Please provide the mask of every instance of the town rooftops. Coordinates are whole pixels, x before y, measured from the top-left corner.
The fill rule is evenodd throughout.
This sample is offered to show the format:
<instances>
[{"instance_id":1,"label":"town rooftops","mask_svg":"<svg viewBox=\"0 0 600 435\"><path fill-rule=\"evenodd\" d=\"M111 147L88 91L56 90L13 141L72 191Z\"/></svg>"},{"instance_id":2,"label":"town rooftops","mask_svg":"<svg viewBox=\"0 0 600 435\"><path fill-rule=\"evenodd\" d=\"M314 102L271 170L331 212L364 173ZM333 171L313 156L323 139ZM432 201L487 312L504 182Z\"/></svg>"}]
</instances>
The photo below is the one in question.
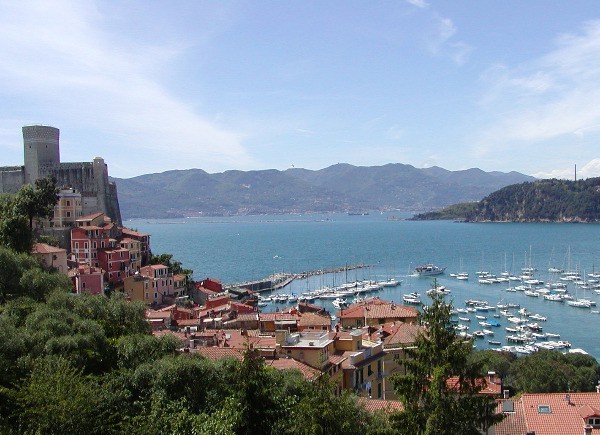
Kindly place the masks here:
<instances>
[{"instance_id":1,"label":"town rooftops","mask_svg":"<svg viewBox=\"0 0 600 435\"><path fill-rule=\"evenodd\" d=\"M321 331L304 331L296 333L289 334L282 345L282 348L294 347L295 348L324 348L334 341L329 338L329 333Z\"/></svg>"},{"instance_id":2,"label":"town rooftops","mask_svg":"<svg viewBox=\"0 0 600 435\"><path fill-rule=\"evenodd\" d=\"M417 318L419 314L417 309L410 307L395 304L394 302L385 301L377 298L371 298L359 303L350 305L349 307L340 311L338 316L342 319L358 318L359 319L383 319L412 318Z\"/></svg>"},{"instance_id":3,"label":"town rooftops","mask_svg":"<svg viewBox=\"0 0 600 435\"><path fill-rule=\"evenodd\" d=\"M305 378L310 380L318 377L321 373L320 371L304 363L292 358L276 358L274 359L269 359L265 360L265 364L280 370L288 370L292 369L300 371Z\"/></svg>"},{"instance_id":4,"label":"town rooftops","mask_svg":"<svg viewBox=\"0 0 600 435\"><path fill-rule=\"evenodd\" d=\"M520 398L513 400L504 400L500 401L499 411L503 411L507 418L494 427L496 435L535 433L536 435L591 434L596 435L600 434L600 393L541 393L539 394L523 394ZM589 432L584 431L587 425Z\"/></svg>"},{"instance_id":5,"label":"town rooftops","mask_svg":"<svg viewBox=\"0 0 600 435\"><path fill-rule=\"evenodd\" d=\"M36 254L36 253L40 254L61 253L65 252L66 254L66 250L61 248L55 247L54 246L43 243L35 243L33 246L32 253Z\"/></svg>"}]
</instances>

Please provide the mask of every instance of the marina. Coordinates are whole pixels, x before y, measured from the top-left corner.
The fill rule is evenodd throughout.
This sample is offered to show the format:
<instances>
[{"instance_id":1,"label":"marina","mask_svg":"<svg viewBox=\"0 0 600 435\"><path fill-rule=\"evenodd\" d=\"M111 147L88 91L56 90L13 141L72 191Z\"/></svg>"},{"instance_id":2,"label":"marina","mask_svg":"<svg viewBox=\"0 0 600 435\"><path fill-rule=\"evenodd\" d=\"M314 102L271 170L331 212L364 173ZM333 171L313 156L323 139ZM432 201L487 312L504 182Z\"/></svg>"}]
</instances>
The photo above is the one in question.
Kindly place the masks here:
<instances>
[{"instance_id":1,"label":"marina","mask_svg":"<svg viewBox=\"0 0 600 435\"><path fill-rule=\"evenodd\" d=\"M444 297L460 312L457 316L471 319L467 324L478 325L476 314L501 323L500 327L485 328L495 331L493 340L506 345L506 335L518 335L504 328L516 329L524 323L544 324L542 333L558 334L561 339L536 337L537 344L562 340L600 358L599 311L594 305L583 306L586 302L597 303L600 296L593 281L600 262L600 249L597 243L598 226L594 224L527 224L497 223L477 224L434 221L386 220L386 214L373 213L358 220L344 215L300 216L296 215L271 217L258 216L181 220L182 225L163 225L146 221L127 223L133 227L152 234L153 253L170 252L187 267L194 269L194 279L212 277L226 283L260 280L276 273L298 274L302 271L344 269L346 264L362 264L367 267L296 278L283 288L260 294L270 298L280 293L293 294L299 298L305 292L357 282L399 280L401 284L358 295L362 297L377 297L417 307L430 300L426 292L432 288L433 280L451 292ZM447 268L444 273L431 277L418 277L414 268L425 263ZM292 303L271 301L260 307L264 312L291 308ZM332 304L334 299L315 299L312 303L323 306L334 316L338 311ZM496 283L479 283L477 271L483 272L496 276ZM520 307L547 319L521 319ZM477 340L477 348L501 348L487 340ZM538 297L525 296L525 290L541 292ZM465 304L467 300L489 302L485 305ZM584 301L581 307L568 304L569 300ZM351 303L356 296L345 296L346 302ZM553 272L550 268L565 270L564 274ZM471 279L458 279L459 272ZM212 251L205 246L218 247Z\"/></svg>"}]
</instances>

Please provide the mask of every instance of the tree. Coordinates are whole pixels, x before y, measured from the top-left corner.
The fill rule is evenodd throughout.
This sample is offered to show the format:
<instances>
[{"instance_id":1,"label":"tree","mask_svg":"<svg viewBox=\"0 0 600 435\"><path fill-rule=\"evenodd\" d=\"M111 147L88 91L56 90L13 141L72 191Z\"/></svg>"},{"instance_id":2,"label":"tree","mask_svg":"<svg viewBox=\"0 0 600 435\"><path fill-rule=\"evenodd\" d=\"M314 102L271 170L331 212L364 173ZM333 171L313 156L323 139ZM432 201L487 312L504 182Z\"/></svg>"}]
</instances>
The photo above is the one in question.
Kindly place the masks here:
<instances>
[{"instance_id":1,"label":"tree","mask_svg":"<svg viewBox=\"0 0 600 435\"><path fill-rule=\"evenodd\" d=\"M193 270L183 268L182 263L173 259L173 254L161 254L159 255L153 255L150 260L150 264L161 264L167 266L173 274L182 274L187 276L191 276L193 274Z\"/></svg>"},{"instance_id":2,"label":"tree","mask_svg":"<svg viewBox=\"0 0 600 435\"><path fill-rule=\"evenodd\" d=\"M496 405L493 398L477 394L485 387L485 380L482 376L480 365L468 363L468 358L472 351L472 341L458 338L450 322L451 305L444 302L443 295L432 293L432 305L425 307L421 320L426 330L417 335L414 345L405 349L407 359L402 362L406 369L406 375L395 375L392 380L397 393L404 406L404 410L392 416L392 424L400 433L415 434L477 434L502 420L502 414L495 414Z\"/></svg>"},{"instance_id":3,"label":"tree","mask_svg":"<svg viewBox=\"0 0 600 435\"><path fill-rule=\"evenodd\" d=\"M530 355L520 358L511 365L507 382L519 392L536 393L549 393L571 391L583 392L594 391L600 370L599 364L593 357L586 355L569 354L565 355L558 351L542 350Z\"/></svg>"},{"instance_id":4,"label":"tree","mask_svg":"<svg viewBox=\"0 0 600 435\"><path fill-rule=\"evenodd\" d=\"M29 228L26 216L20 213L16 205L16 199L14 195L2 194L0 197L0 245L11 249L18 252L30 252L33 244L33 235L31 229Z\"/></svg>"},{"instance_id":5,"label":"tree","mask_svg":"<svg viewBox=\"0 0 600 435\"><path fill-rule=\"evenodd\" d=\"M56 179L49 175L48 177L36 180L34 186L27 184L22 186L16 196L16 206L19 213L27 217L31 231L33 228L33 222L34 218L51 218L53 215L54 207L58 200L58 194L59 190L56 185Z\"/></svg>"}]
</instances>

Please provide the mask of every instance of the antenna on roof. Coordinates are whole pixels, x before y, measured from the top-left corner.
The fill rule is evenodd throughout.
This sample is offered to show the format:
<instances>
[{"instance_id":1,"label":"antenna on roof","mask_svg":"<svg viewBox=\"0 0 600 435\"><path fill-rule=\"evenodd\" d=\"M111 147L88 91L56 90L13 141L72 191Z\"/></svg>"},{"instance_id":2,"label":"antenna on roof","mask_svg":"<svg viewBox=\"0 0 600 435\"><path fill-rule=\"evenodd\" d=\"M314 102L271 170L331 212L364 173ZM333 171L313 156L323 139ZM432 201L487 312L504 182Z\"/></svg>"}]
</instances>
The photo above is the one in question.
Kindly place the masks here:
<instances>
[{"instance_id":1,"label":"antenna on roof","mask_svg":"<svg viewBox=\"0 0 600 435\"><path fill-rule=\"evenodd\" d=\"M575 164L574 176L575 180L573 181L577 181L577 165Z\"/></svg>"}]
</instances>

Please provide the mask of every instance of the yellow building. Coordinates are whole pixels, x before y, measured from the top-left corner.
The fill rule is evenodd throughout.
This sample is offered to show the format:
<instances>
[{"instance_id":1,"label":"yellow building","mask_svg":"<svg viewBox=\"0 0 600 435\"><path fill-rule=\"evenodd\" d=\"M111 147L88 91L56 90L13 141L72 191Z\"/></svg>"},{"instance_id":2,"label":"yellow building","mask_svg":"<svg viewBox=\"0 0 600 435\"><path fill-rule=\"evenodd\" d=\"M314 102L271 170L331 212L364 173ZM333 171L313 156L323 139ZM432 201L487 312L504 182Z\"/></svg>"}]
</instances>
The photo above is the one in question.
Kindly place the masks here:
<instances>
[{"instance_id":1,"label":"yellow building","mask_svg":"<svg viewBox=\"0 0 600 435\"><path fill-rule=\"evenodd\" d=\"M152 280L148 276L143 276L138 273L124 278L123 281L123 291L131 301L141 301L149 305L154 302L154 295L152 287Z\"/></svg>"}]
</instances>

